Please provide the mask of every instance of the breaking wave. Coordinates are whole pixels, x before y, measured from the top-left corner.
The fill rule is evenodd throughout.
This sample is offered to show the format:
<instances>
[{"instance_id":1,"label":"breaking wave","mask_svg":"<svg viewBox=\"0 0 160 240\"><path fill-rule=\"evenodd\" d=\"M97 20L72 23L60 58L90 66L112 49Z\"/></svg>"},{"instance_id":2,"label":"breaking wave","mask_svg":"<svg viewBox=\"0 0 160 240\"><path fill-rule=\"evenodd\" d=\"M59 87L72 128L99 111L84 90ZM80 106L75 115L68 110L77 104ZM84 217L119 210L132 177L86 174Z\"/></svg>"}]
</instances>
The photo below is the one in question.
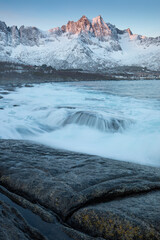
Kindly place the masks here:
<instances>
[{"instance_id":1,"label":"breaking wave","mask_svg":"<svg viewBox=\"0 0 160 240\"><path fill-rule=\"evenodd\" d=\"M35 85L31 88L24 87L15 89L17 91L10 92L6 90L0 89L0 96L2 96L0 100L0 138L5 139L23 139L32 140L55 148L59 148L84 153L92 154L114 159L128 161L155 166L160 166L160 150L159 146L160 140L160 100L159 96L160 86L160 81L142 81L130 82L126 81L114 82L75 83L71 85L67 83L41 84ZM153 95L153 90L157 91L157 95ZM148 83L147 92L144 92ZM109 93L107 92L109 84Z\"/></svg>"},{"instance_id":2,"label":"breaking wave","mask_svg":"<svg viewBox=\"0 0 160 240\"><path fill-rule=\"evenodd\" d=\"M133 120L127 119L115 118L106 114L101 114L96 112L84 111L79 111L72 114L65 120L63 124L64 126L68 124L75 124L83 126L87 126L92 128L97 129L103 132L111 132L122 131L128 128L133 122Z\"/></svg>"}]
</instances>

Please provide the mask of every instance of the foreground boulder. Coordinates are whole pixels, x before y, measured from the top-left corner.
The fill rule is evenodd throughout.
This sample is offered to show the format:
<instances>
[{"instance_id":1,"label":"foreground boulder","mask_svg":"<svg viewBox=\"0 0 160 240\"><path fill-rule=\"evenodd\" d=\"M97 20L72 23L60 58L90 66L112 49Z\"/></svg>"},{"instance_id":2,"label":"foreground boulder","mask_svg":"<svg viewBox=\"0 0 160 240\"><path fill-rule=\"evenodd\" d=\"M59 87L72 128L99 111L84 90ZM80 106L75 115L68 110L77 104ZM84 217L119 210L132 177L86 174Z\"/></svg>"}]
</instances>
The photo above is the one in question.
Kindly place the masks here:
<instances>
[{"instance_id":1,"label":"foreground boulder","mask_svg":"<svg viewBox=\"0 0 160 240\"><path fill-rule=\"evenodd\" d=\"M69 221L70 224L74 227L84 231L89 234L96 237L100 236L106 239L125 239L129 240L136 239L160 239L160 220L159 216L160 192L155 191L150 193L140 195L136 197L136 196L127 197L105 203L101 203L86 207L74 213Z\"/></svg>"},{"instance_id":2,"label":"foreground boulder","mask_svg":"<svg viewBox=\"0 0 160 240\"><path fill-rule=\"evenodd\" d=\"M122 239L126 240L135 239L155 239L160 239L160 169L119 161L112 160L99 157L59 150L54 149L27 141L5 140L0 140L0 184L9 190L19 195L33 203L37 203L41 205L58 216L62 221L78 231L83 232L94 238L113 239ZM72 234L73 239L77 239Z\"/></svg>"}]
</instances>

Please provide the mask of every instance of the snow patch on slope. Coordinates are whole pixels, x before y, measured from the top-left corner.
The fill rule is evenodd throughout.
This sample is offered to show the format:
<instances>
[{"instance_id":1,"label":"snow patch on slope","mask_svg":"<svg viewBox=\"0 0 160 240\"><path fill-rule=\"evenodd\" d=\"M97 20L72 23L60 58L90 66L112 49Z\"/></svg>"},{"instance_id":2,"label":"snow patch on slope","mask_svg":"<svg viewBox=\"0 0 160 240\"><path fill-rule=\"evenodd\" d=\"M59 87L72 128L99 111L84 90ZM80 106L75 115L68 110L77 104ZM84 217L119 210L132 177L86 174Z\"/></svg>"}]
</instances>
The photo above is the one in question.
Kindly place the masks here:
<instances>
[{"instance_id":1,"label":"snow patch on slope","mask_svg":"<svg viewBox=\"0 0 160 240\"><path fill-rule=\"evenodd\" d=\"M133 34L130 29L122 30L117 29L115 26L109 23L105 23L102 17L99 16L90 21L85 15L77 22L69 21L67 25L64 25L60 28L55 28L45 32L33 27L26 27L22 26L19 30L16 26L10 27L12 28L7 27L5 23L0 22L0 61L13 61L33 65L40 65L45 64L58 69L77 68L94 71L101 69L105 69L109 67L121 66L125 65L130 66L135 65L149 68L155 70L160 70L160 37L154 38L149 38L139 35Z\"/></svg>"}]
</instances>

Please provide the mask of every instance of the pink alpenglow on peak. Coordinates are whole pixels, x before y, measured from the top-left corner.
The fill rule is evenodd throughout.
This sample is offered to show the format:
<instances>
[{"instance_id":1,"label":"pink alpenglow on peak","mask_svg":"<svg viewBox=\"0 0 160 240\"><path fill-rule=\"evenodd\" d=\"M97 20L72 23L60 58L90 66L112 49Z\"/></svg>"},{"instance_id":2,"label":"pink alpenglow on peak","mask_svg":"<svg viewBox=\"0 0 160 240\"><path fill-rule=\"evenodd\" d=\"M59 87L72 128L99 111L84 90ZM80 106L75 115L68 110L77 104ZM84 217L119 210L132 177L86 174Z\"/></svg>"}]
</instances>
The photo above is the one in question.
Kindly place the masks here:
<instances>
[{"instance_id":1,"label":"pink alpenglow on peak","mask_svg":"<svg viewBox=\"0 0 160 240\"><path fill-rule=\"evenodd\" d=\"M83 33L87 33L91 32L92 34L92 28L91 24L89 20L86 16L82 16L77 22L71 21L68 22L66 26L66 32L68 32L72 34L78 34L78 35L83 32Z\"/></svg>"},{"instance_id":2,"label":"pink alpenglow on peak","mask_svg":"<svg viewBox=\"0 0 160 240\"><path fill-rule=\"evenodd\" d=\"M35 27L26 27L22 26L18 29L16 26L8 27L5 23L0 21L0 61L13 61L27 64L40 66L44 64L51 66L57 69L82 69L86 71L107 71L116 67L129 66L136 66L145 67L152 70L160 70L160 37L150 38L137 34L133 34L130 28L122 30L118 28L114 25L108 22L106 23L100 15L91 20L84 16L83 16L77 21L70 21L61 27L54 28L48 31L42 31Z\"/></svg>"},{"instance_id":3,"label":"pink alpenglow on peak","mask_svg":"<svg viewBox=\"0 0 160 240\"><path fill-rule=\"evenodd\" d=\"M89 20L85 15L81 17L77 22L71 21L68 22L67 25L64 25L60 28L54 28L50 30L49 31L49 32L54 33L58 33L58 32L74 34L78 35L83 34L91 35L95 37L100 37L111 36L112 34L112 32L109 26L105 23L103 19L100 15L90 20Z\"/></svg>"},{"instance_id":4,"label":"pink alpenglow on peak","mask_svg":"<svg viewBox=\"0 0 160 240\"><path fill-rule=\"evenodd\" d=\"M104 22L103 18L99 15L99 16L96 17L92 19L92 26L95 36L98 37L107 36L112 34L111 30L108 25Z\"/></svg>"},{"instance_id":5,"label":"pink alpenglow on peak","mask_svg":"<svg viewBox=\"0 0 160 240\"><path fill-rule=\"evenodd\" d=\"M126 29L127 33L128 31L129 36L133 35L133 34L130 28Z\"/></svg>"}]
</instances>

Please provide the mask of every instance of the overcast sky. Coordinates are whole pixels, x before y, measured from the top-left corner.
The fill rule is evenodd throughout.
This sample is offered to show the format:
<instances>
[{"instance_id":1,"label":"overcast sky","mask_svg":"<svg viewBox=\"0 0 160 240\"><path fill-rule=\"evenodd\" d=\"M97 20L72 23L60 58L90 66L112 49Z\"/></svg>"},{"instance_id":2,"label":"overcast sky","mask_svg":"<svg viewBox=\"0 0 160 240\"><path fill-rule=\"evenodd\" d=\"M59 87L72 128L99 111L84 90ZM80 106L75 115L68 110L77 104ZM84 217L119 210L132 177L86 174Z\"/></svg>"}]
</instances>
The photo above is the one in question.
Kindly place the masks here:
<instances>
[{"instance_id":1,"label":"overcast sky","mask_svg":"<svg viewBox=\"0 0 160 240\"><path fill-rule=\"evenodd\" d=\"M0 0L0 20L5 21L8 26L15 25L19 26L23 25L28 26L35 26L43 30L48 30L48 29L66 24L68 20L72 20L77 21L82 15L86 15L90 19L100 15L102 16L105 22L109 22L115 25L121 29L131 28L132 32L135 33L148 36L160 36L160 0L77 0L20 0Z\"/></svg>"}]
</instances>

